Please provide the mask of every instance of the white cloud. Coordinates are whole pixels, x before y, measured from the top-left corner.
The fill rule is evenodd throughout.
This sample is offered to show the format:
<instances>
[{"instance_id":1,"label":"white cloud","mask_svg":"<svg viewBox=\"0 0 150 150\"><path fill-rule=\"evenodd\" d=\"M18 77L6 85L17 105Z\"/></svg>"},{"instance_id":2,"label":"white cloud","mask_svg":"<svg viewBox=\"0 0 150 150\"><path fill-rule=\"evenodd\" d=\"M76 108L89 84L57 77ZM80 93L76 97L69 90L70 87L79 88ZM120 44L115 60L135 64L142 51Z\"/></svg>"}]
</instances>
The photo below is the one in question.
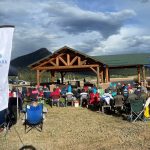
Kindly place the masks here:
<instances>
[{"instance_id":1,"label":"white cloud","mask_svg":"<svg viewBox=\"0 0 150 150\"><path fill-rule=\"evenodd\" d=\"M132 27L123 27L119 30L121 31L117 34L112 35L105 40L99 42L99 43L98 47L94 48L94 50L89 54L94 55L100 54L101 55L115 54L128 53L132 53L137 52L135 53L149 52L150 46L150 35L143 35L143 29Z\"/></svg>"}]
</instances>

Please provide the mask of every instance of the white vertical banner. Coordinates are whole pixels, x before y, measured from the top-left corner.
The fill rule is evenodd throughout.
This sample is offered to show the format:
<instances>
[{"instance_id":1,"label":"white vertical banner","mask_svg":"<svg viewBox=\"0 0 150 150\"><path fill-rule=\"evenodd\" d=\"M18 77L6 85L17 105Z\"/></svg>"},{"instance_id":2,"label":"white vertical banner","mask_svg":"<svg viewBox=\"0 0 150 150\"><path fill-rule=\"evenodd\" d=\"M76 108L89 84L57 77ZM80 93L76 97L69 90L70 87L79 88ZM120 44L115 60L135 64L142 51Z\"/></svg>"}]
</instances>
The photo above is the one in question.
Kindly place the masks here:
<instances>
[{"instance_id":1,"label":"white vertical banner","mask_svg":"<svg viewBox=\"0 0 150 150\"><path fill-rule=\"evenodd\" d=\"M8 108L9 91L8 78L8 74L10 62L11 57L12 45L13 34L14 30L14 26L0 26L0 111L4 110L4 109Z\"/></svg>"}]
</instances>

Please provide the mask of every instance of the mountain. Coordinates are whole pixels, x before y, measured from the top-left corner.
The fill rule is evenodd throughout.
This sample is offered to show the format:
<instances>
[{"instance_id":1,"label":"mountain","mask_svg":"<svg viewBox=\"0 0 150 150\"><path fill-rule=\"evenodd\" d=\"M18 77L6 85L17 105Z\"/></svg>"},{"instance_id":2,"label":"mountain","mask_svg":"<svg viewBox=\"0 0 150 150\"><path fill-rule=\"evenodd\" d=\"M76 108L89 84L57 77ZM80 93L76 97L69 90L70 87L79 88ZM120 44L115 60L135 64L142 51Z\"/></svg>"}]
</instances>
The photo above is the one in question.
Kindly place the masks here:
<instances>
[{"instance_id":1,"label":"mountain","mask_svg":"<svg viewBox=\"0 0 150 150\"><path fill-rule=\"evenodd\" d=\"M18 68L24 69L28 67L27 66L45 57L51 54L53 54L49 51L47 50L49 49L43 48L40 49L34 52L21 56L16 58L12 60L11 60L10 64L15 67Z\"/></svg>"}]
</instances>

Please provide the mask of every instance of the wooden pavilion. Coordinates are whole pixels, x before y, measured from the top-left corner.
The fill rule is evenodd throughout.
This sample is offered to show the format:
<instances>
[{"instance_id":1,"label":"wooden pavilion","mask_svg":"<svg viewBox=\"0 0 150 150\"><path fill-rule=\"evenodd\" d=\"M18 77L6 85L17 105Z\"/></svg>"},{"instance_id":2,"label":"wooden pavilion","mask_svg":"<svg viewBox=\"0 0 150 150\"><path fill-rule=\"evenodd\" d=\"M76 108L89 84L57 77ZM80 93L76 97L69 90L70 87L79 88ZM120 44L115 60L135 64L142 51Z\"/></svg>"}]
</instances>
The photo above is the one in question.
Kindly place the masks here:
<instances>
[{"instance_id":1,"label":"wooden pavilion","mask_svg":"<svg viewBox=\"0 0 150 150\"><path fill-rule=\"evenodd\" d=\"M42 77L42 73L45 71L50 71L51 75L51 82L54 82L55 74L57 72L59 72L61 75L61 82L63 83L66 72L82 71L87 71L91 70L92 71L96 74L97 78L97 87L100 82L104 82L104 77L106 80L107 83L109 81L108 74L108 66L106 65L102 62L85 54L66 46L63 47L56 51L51 55L48 56L34 63L29 66L32 70L36 70L37 72L37 83L39 86L40 82L40 78ZM105 74L105 77L104 76Z\"/></svg>"},{"instance_id":2,"label":"wooden pavilion","mask_svg":"<svg viewBox=\"0 0 150 150\"><path fill-rule=\"evenodd\" d=\"M64 46L56 51L52 54L28 66L33 70L37 70L37 83L39 86L42 77L42 73L48 70L51 74L51 82L54 82L55 77L55 73L58 72L61 74L61 82L63 83L66 72L77 72L82 71L80 72L88 71L92 71L96 74L97 78L97 87L100 83L109 82L110 80L109 69L133 68L137 68L138 80L138 82L141 82L141 75L140 77L141 73L143 77L143 80L145 80L145 69L144 65L149 63L148 58L150 58L150 56L149 55L145 55L142 57L135 54L133 56L132 54L122 55L116 56L118 55L106 56L90 56L85 54L66 46Z\"/></svg>"}]
</instances>

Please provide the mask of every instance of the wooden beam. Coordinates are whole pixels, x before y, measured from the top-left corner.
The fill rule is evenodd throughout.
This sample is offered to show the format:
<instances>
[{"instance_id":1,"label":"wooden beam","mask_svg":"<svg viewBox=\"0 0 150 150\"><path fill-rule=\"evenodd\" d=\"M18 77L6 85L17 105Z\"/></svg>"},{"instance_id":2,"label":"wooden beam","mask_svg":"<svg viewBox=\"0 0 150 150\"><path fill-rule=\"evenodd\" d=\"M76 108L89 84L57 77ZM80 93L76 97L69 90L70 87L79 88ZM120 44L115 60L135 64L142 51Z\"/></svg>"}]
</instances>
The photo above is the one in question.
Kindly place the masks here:
<instances>
[{"instance_id":1,"label":"wooden beam","mask_svg":"<svg viewBox=\"0 0 150 150\"><path fill-rule=\"evenodd\" d=\"M59 57L56 57L56 65L59 66Z\"/></svg>"},{"instance_id":2,"label":"wooden beam","mask_svg":"<svg viewBox=\"0 0 150 150\"><path fill-rule=\"evenodd\" d=\"M57 59L55 58L50 58L49 60L44 62L37 66L33 67L31 67L32 69L33 70L48 63L50 63L55 66L57 64L52 61ZM62 56L65 54L63 53L62 53L57 56L57 57Z\"/></svg>"},{"instance_id":3,"label":"wooden beam","mask_svg":"<svg viewBox=\"0 0 150 150\"><path fill-rule=\"evenodd\" d=\"M70 63L70 65L74 65L73 64L78 58L78 56L75 56Z\"/></svg>"},{"instance_id":4,"label":"wooden beam","mask_svg":"<svg viewBox=\"0 0 150 150\"><path fill-rule=\"evenodd\" d=\"M58 65L57 64L50 60L49 63L50 63L54 66ZM39 65L39 67L40 67L40 66ZM38 67L37 66L37 68L38 68Z\"/></svg>"},{"instance_id":5,"label":"wooden beam","mask_svg":"<svg viewBox=\"0 0 150 150\"><path fill-rule=\"evenodd\" d=\"M97 71L92 67L89 68L93 71L93 72L97 74Z\"/></svg>"},{"instance_id":6,"label":"wooden beam","mask_svg":"<svg viewBox=\"0 0 150 150\"><path fill-rule=\"evenodd\" d=\"M59 61L60 59L64 65L67 66L68 65L65 60L61 57L59 57Z\"/></svg>"},{"instance_id":7,"label":"wooden beam","mask_svg":"<svg viewBox=\"0 0 150 150\"><path fill-rule=\"evenodd\" d=\"M109 70L107 64L106 66L106 70L105 68L106 74L105 73L106 76L106 83L108 83L109 79Z\"/></svg>"},{"instance_id":8,"label":"wooden beam","mask_svg":"<svg viewBox=\"0 0 150 150\"><path fill-rule=\"evenodd\" d=\"M99 86L100 81L99 78L100 78L99 71L99 65L97 68L97 89Z\"/></svg>"},{"instance_id":9,"label":"wooden beam","mask_svg":"<svg viewBox=\"0 0 150 150\"><path fill-rule=\"evenodd\" d=\"M78 65L81 65L81 57L78 56Z\"/></svg>"},{"instance_id":10,"label":"wooden beam","mask_svg":"<svg viewBox=\"0 0 150 150\"><path fill-rule=\"evenodd\" d=\"M101 82L104 83L104 77L103 73L104 75L103 68L100 73L101 77Z\"/></svg>"},{"instance_id":11,"label":"wooden beam","mask_svg":"<svg viewBox=\"0 0 150 150\"><path fill-rule=\"evenodd\" d=\"M41 64L37 66L33 67L31 67L31 71L32 70L38 69L37 68L42 66L48 63L49 63L49 62L54 60L54 58L53 58L49 60L45 62L44 62Z\"/></svg>"},{"instance_id":12,"label":"wooden beam","mask_svg":"<svg viewBox=\"0 0 150 150\"><path fill-rule=\"evenodd\" d=\"M49 59L49 60L44 62L37 66L36 67L45 65L45 64L49 63L49 62L54 60L56 58L53 58Z\"/></svg>"},{"instance_id":13,"label":"wooden beam","mask_svg":"<svg viewBox=\"0 0 150 150\"><path fill-rule=\"evenodd\" d=\"M37 85L40 85L40 72L41 71L37 70Z\"/></svg>"},{"instance_id":14,"label":"wooden beam","mask_svg":"<svg viewBox=\"0 0 150 150\"><path fill-rule=\"evenodd\" d=\"M67 64L69 67L70 63L70 56L71 55L67 54Z\"/></svg>"},{"instance_id":15,"label":"wooden beam","mask_svg":"<svg viewBox=\"0 0 150 150\"><path fill-rule=\"evenodd\" d=\"M139 64L137 69L138 73L138 82L140 83L141 82L140 71L140 66Z\"/></svg>"},{"instance_id":16,"label":"wooden beam","mask_svg":"<svg viewBox=\"0 0 150 150\"><path fill-rule=\"evenodd\" d=\"M100 66L98 64L94 64L92 65L82 65L78 66L80 65L68 66L56 66L42 67L38 67L39 70L54 70L67 69L65 70L71 69L84 68L96 67Z\"/></svg>"}]
</instances>

